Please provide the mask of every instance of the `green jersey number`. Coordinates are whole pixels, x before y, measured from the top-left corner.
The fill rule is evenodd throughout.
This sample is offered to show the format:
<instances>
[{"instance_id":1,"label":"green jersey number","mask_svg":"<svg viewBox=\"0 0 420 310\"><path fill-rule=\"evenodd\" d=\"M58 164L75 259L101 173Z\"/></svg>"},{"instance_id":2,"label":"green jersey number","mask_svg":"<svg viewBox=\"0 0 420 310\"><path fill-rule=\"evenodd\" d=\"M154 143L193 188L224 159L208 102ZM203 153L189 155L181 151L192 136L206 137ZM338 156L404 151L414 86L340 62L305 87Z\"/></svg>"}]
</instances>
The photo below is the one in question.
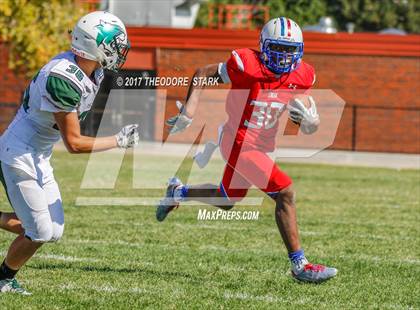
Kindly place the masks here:
<instances>
[{"instance_id":1,"label":"green jersey number","mask_svg":"<svg viewBox=\"0 0 420 310\"><path fill-rule=\"evenodd\" d=\"M69 68L66 69L66 73L67 72L71 74L74 74L79 81L82 81L84 76L83 72L76 66L74 65L69 65Z\"/></svg>"}]
</instances>

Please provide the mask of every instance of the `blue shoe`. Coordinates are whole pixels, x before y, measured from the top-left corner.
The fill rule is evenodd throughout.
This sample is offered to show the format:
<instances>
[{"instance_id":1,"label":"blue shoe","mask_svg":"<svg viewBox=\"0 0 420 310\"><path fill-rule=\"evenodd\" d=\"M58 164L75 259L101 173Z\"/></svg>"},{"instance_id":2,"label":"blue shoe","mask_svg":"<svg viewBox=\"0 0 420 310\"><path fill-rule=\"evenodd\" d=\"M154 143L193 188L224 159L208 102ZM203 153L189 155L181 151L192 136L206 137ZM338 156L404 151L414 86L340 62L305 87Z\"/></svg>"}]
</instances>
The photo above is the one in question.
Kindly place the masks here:
<instances>
[{"instance_id":1,"label":"blue shoe","mask_svg":"<svg viewBox=\"0 0 420 310\"><path fill-rule=\"evenodd\" d=\"M296 279L303 282L314 283L320 283L328 280L336 276L338 270L335 268L327 267L322 265L307 263L303 267L299 272L292 270L292 276Z\"/></svg>"},{"instance_id":2,"label":"blue shoe","mask_svg":"<svg viewBox=\"0 0 420 310\"><path fill-rule=\"evenodd\" d=\"M183 185L179 178L174 177L169 179L165 198L161 200L157 208L156 213L156 218L159 222L164 221L168 214L173 210L177 208L178 208L179 204L174 198L174 193L176 188Z\"/></svg>"},{"instance_id":3,"label":"blue shoe","mask_svg":"<svg viewBox=\"0 0 420 310\"><path fill-rule=\"evenodd\" d=\"M0 293L7 293L5 292L15 293L23 295L31 295L31 293L25 290L19 283L15 278L11 279L8 279L0 280Z\"/></svg>"}]
</instances>

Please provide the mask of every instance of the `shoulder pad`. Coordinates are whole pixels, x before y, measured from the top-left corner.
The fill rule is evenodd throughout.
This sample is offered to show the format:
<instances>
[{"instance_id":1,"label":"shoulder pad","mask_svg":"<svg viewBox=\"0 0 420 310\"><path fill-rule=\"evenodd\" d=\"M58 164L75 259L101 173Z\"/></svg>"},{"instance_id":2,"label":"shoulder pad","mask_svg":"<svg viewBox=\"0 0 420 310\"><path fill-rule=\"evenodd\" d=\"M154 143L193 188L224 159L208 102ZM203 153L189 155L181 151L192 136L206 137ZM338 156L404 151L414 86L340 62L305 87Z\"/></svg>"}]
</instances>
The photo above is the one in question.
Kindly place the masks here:
<instances>
[{"instance_id":1,"label":"shoulder pad","mask_svg":"<svg viewBox=\"0 0 420 310\"><path fill-rule=\"evenodd\" d=\"M238 69L243 72L245 72L250 71L255 64L256 59L256 55L254 51L248 48L242 48L244 49L240 49L234 50L232 52L232 56L231 56L234 60L236 64Z\"/></svg>"},{"instance_id":2,"label":"shoulder pad","mask_svg":"<svg viewBox=\"0 0 420 310\"><path fill-rule=\"evenodd\" d=\"M240 54L236 51L232 51L232 59L233 59L235 64L236 64L238 70L242 72L245 72L245 66Z\"/></svg>"},{"instance_id":3,"label":"shoulder pad","mask_svg":"<svg viewBox=\"0 0 420 310\"><path fill-rule=\"evenodd\" d=\"M84 85L83 80L85 75L81 69L75 64L67 60L62 60L53 67L50 71L49 76L57 77L66 81L74 87L72 88L78 89L82 95L84 89Z\"/></svg>"},{"instance_id":4,"label":"shoulder pad","mask_svg":"<svg viewBox=\"0 0 420 310\"><path fill-rule=\"evenodd\" d=\"M250 49L245 48L243 49L238 49L232 51L231 55L226 64L228 73L231 80L233 84L240 85L243 87L252 83L257 75L256 73L259 69L260 65L257 53Z\"/></svg>"}]
</instances>

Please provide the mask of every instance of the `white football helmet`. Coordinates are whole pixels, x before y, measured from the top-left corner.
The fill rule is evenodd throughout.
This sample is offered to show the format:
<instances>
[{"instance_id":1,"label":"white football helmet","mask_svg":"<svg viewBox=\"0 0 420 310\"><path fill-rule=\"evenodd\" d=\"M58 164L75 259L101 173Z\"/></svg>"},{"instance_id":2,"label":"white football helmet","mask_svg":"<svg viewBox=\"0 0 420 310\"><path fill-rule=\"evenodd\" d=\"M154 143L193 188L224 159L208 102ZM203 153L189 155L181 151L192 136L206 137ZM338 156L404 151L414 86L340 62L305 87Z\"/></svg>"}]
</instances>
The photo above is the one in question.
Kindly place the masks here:
<instances>
[{"instance_id":1,"label":"white football helmet","mask_svg":"<svg viewBox=\"0 0 420 310\"><path fill-rule=\"evenodd\" d=\"M104 68L116 71L121 68L125 61L130 47L125 26L121 20L113 14L103 11L95 11L84 16L78 21L72 33L72 41L71 48L73 53L83 58L98 61L101 65Z\"/></svg>"},{"instance_id":2,"label":"white football helmet","mask_svg":"<svg viewBox=\"0 0 420 310\"><path fill-rule=\"evenodd\" d=\"M302 32L297 23L290 19L285 17L279 17L271 20L264 25L260 35L260 48L262 60L266 67L276 74L289 73L297 69L303 56L303 37Z\"/></svg>"}]
</instances>

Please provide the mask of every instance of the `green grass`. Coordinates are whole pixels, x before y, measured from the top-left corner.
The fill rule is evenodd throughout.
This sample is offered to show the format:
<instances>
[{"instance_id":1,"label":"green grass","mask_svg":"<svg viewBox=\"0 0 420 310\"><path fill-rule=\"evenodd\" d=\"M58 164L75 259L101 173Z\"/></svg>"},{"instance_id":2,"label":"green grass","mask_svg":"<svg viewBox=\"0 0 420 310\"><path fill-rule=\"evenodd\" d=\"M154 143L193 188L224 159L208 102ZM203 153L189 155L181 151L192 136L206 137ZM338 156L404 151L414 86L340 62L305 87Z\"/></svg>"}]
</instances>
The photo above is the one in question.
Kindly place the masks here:
<instances>
[{"instance_id":1,"label":"green grass","mask_svg":"<svg viewBox=\"0 0 420 310\"><path fill-rule=\"evenodd\" d=\"M18 275L18 279L34 294L28 297L5 294L0 295L0 309L209 309L418 309L420 305L419 183L420 179L419 171L359 168L316 165L280 164L293 177L298 194L298 213L303 245L311 261L332 265L340 269L337 278L320 285L298 284L289 277L289 262L275 225L272 202L266 198L262 206L239 206L239 210L260 210L260 218L256 221L197 221L198 206L183 206L162 223L155 222L154 208L147 206L75 206L75 199L79 196L123 197L156 195L156 190L133 190L129 159L124 164L115 190L79 190L88 156L71 155L60 152L55 155L53 163L57 180L60 184L65 206L66 224L65 235L58 244L46 244ZM163 180L173 161L168 157L143 158L142 172L151 183ZM190 181L197 182L206 177L216 177L222 167L222 162L215 162L211 167L193 177ZM13 238L11 234L0 230L1 251L5 251ZM0 191L1 210L9 210L5 195ZM259 192L250 193L263 198Z\"/></svg>"}]
</instances>

